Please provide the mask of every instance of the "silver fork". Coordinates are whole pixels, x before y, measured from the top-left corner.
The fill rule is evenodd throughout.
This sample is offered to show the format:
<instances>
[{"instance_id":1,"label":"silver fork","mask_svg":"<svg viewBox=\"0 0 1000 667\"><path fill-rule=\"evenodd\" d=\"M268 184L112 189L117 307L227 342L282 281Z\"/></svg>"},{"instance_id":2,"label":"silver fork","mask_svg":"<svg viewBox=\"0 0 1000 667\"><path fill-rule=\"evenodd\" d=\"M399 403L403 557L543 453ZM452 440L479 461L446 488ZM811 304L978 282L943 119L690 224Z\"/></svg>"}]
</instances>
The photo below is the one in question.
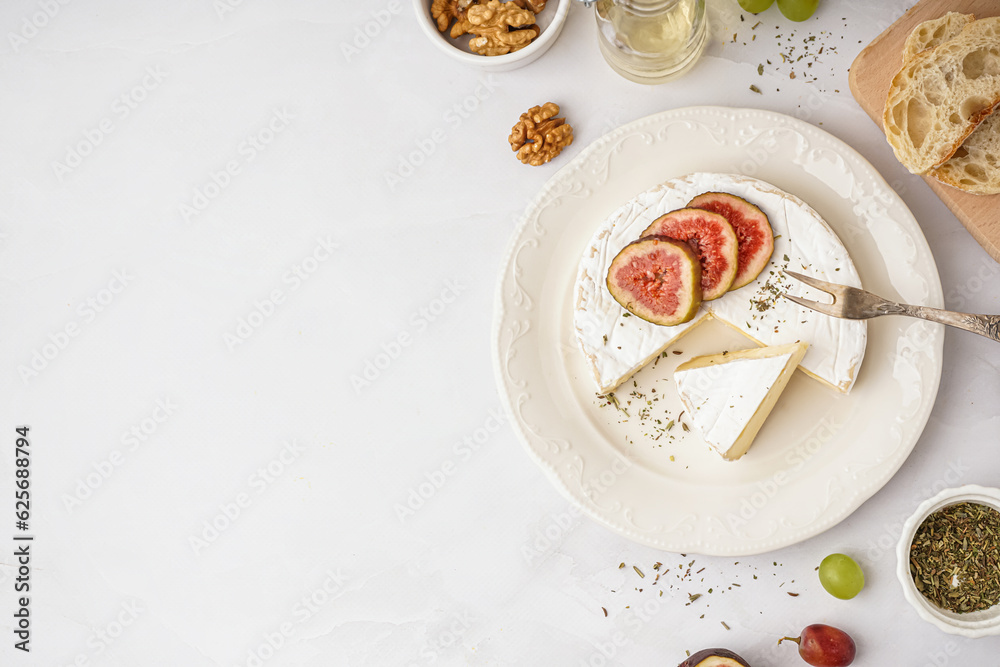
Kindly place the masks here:
<instances>
[{"instance_id":1,"label":"silver fork","mask_svg":"<svg viewBox=\"0 0 1000 667\"><path fill-rule=\"evenodd\" d=\"M833 304L826 304L783 293L782 296L802 306L831 316L850 319L866 319L887 315L905 315L943 324L981 335L1000 343L1000 315L990 315L968 314L926 307L895 303L858 288L833 284L787 270L782 273L833 296Z\"/></svg>"}]
</instances>

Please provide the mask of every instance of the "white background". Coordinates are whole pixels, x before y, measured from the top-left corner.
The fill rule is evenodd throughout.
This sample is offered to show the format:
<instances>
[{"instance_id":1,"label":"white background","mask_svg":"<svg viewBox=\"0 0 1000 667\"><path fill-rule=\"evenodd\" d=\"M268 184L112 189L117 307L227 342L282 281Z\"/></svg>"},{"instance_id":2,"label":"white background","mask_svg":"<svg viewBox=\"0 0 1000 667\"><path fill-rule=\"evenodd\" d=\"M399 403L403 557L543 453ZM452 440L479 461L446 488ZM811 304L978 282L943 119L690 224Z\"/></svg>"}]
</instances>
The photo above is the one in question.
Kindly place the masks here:
<instances>
[{"instance_id":1,"label":"white background","mask_svg":"<svg viewBox=\"0 0 1000 667\"><path fill-rule=\"evenodd\" d=\"M918 502L945 485L1000 482L997 347L985 338L949 331L939 398L923 436L899 474L850 518L821 536L772 554L747 558L680 557L636 545L575 514L528 457L501 415L489 350L495 283L507 240L524 206L557 169L605 131L654 112L694 104L753 106L803 117L849 143L869 159L911 207L934 252L949 308L999 313L998 268L919 178L907 174L848 91L847 71L855 55L913 2L825 0L815 19L793 26L775 10L741 22L735 0L709 0L713 39L695 70L676 83L646 88L614 75L599 55L592 11L574 5L560 39L542 59L524 69L492 76L455 64L431 47L408 2L170 2L9 0L0 9L0 344L1 452L0 607L3 665L675 665L691 649L728 646L757 666L802 665L792 646L775 647L776 639L817 621L848 629L859 643L858 665L1000 664L1000 639L962 640L924 623L904 601L895 576L894 537ZM33 492L32 652L12 650L14 427L30 424ZM559 103L575 130L576 142L553 163L537 168L519 164L505 139L521 111L550 100ZM853 554L867 571L868 588L852 602L836 601L820 588L813 568L834 550ZM826 49L809 71L780 64L780 53L813 34ZM651 586L656 561L672 571ZM673 578L694 559L691 578Z\"/></svg>"}]
</instances>

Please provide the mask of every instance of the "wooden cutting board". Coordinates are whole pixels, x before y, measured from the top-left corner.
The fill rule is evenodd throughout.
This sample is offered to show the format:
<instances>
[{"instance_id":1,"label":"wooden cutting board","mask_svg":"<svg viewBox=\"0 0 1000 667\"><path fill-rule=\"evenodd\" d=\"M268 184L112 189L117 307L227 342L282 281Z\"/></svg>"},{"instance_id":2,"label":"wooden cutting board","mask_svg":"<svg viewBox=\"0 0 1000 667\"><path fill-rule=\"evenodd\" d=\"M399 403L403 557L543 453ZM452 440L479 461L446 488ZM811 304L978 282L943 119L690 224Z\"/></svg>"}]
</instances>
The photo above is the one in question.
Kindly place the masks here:
<instances>
[{"instance_id":1,"label":"wooden cutting board","mask_svg":"<svg viewBox=\"0 0 1000 667\"><path fill-rule=\"evenodd\" d=\"M901 66L901 54L905 40L916 25L923 21L939 17L950 11L973 14L978 18L1000 15L1000 0L921 0L879 36L857 56L852 66L849 79L852 92L859 104L880 128L882 127L882 112L892 78ZM1000 195L973 195L945 185L925 175L923 179L994 259L1000 262Z\"/></svg>"}]
</instances>

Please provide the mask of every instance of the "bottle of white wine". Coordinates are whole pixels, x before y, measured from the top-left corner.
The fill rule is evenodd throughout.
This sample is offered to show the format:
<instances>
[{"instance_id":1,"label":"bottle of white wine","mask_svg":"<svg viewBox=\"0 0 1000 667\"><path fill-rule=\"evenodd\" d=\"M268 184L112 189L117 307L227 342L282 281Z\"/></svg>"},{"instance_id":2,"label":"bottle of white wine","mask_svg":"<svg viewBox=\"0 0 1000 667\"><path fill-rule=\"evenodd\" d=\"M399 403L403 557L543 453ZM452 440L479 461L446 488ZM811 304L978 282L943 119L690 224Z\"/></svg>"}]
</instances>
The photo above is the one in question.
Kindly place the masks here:
<instances>
[{"instance_id":1,"label":"bottle of white wine","mask_svg":"<svg viewBox=\"0 0 1000 667\"><path fill-rule=\"evenodd\" d=\"M633 81L646 84L659 84L680 76L692 67L703 51L708 36L705 0L596 0L596 11L600 49L606 61L616 72Z\"/></svg>"}]
</instances>

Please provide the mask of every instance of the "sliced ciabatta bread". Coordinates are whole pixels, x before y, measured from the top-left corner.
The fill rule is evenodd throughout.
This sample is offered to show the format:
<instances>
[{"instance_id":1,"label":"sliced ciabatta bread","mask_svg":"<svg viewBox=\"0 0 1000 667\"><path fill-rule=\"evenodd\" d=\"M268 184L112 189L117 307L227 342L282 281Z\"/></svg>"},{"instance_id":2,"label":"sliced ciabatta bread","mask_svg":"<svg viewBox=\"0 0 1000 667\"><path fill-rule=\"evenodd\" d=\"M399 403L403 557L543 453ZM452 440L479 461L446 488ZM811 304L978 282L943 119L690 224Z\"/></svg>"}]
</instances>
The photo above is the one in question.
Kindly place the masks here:
<instances>
[{"instance_id":1,"label":"sliced ciabatta bread","mask_svg":"<svg viewBox=\"0 0 1000 667\"><path fill-rule=\"evenodd\" d=\"M906 62L922 51L935 47L957 36L965 26L975 20L975 16L971 14L964 14L957 12L950 12L941 17L921 23L912 31L905 43L903 53L903 61Z\"/></svg>"},{"instance_id":2,"label":"sliced ciabatta bread","mask_svg":"<svg viewBox=\"0 0 1000 667\"><path fill-rule=\"evenodd\" d=\"M1000 113L995 112L979 125L950 159L939 167L931 170L929 174L946 184L976 194L1000 194ZM974 20L974 15L951 12L941 17L921 23L912 31L905 44L903 54L904 61L910 60L917 54L927 49L935 47L959 35L964 27Z\"/></svg>"},{"instance_id":3,"label":"sliced ciabatta bread","mask_svg":"<svg viewBox=\"0 0 1000 667\"><path fill-rule=\"evenodd\" d=\"M1000 16L969 22L955 38L918 54L904 64L892 81L883 116L883 124L888 140L900 162L911 172L921 174L941 165L954 154L964 141L1000 102Z\"/></svg>"},{"instance_id":4,"label":"sliced ciabatta bread","mask_svg":"<svg viewBox=\"0 0 1000 667\"><path fill-rule=\"evenodd\" d=\"M930 175L944 183L975 194L1000 194L1000 111L994 113L981 123L959 148L954 155L941 166L930 171Z\"/></svg>"},{"instance_id":5,"label":"sliced ciabatta bread","mask_svg":"<svg viewBox=\"0 0 1000 667\"><path fill-rule=\"evenodd\" d=\"M943 183L976 194L1000 194L1000 114L995 112L978 126L951 158L938 168L932 169L929 173ZM919 24L910 35L904 47L904 60L910 59L916 54L939 45L957 36L966 25L974 20L973 15L950 12L943 17Z\"/></svg>"}]
</instances>

